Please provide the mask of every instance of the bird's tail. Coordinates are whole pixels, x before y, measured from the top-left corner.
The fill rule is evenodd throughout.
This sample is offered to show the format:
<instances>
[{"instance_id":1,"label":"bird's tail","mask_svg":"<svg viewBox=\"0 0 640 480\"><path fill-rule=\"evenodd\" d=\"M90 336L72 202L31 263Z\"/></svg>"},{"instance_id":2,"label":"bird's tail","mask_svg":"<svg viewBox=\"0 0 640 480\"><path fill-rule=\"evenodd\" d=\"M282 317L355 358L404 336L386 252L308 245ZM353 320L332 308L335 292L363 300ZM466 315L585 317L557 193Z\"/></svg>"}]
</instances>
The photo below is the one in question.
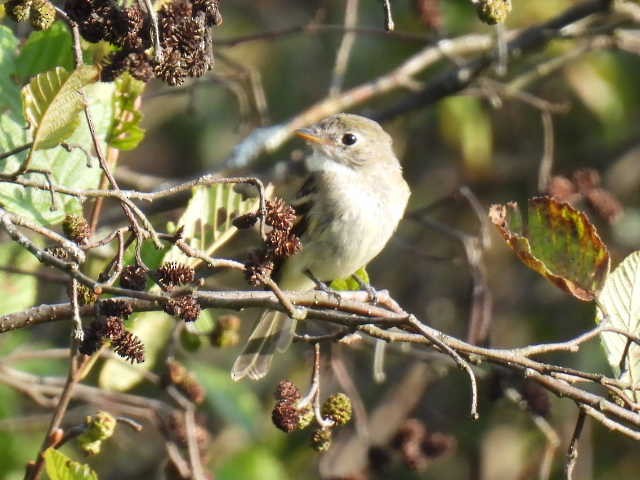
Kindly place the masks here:
<instances>
[{"instance_id":1,"label":"bird's tail","mask_svg":"<svg viewBox=\"0 0 640 480\"><path fill-rule=\"evenodd\" d=\"M283 351L287 349L293 337L293 321L284 313L276 311L265 311L261 315L242 352L235 361L231 371L231 376L234 381L238 381L246 377L256 380L265 376L271 365L273 355L276 350Z\"/></svg>"}]
</instances>

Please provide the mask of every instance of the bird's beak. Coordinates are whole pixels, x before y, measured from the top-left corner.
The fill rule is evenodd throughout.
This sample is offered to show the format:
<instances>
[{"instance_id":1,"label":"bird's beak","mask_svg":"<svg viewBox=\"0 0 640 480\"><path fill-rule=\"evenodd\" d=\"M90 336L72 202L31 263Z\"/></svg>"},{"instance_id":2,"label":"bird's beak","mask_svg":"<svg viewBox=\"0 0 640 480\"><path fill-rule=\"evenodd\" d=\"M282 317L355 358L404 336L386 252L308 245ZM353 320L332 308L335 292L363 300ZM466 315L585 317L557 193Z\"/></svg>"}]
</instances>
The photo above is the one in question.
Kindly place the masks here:
<instances>
[{"instance_id":1,"label":"bird's beak","mask_svg":"<svg viewBox=\"0 0 640 480\"><path fill-rule=\"evenodd\" d=\"M327 140L315 134L312 129L302 128L304 129L299 129L295 131L295 135L309 142L319 144L328 144Z\"/></svg>"}]
</instances>

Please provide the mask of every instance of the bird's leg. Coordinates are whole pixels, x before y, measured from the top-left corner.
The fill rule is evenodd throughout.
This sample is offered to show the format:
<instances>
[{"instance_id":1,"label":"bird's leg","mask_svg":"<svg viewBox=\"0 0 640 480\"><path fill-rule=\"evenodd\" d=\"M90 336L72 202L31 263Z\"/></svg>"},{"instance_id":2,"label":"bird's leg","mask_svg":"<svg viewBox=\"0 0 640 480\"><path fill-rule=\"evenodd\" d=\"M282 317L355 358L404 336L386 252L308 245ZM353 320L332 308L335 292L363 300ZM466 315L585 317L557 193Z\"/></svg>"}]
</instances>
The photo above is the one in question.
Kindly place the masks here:
<instances>
[{"instance_id":1,"label":"bird's leg","mask_svg":"<svg viewBox=\"0 0 640 480\"><path fill-rule=\"evenodd\" d=\"M304 271L305 275L309 277L313 281L316 286L316 289L325 293L335 298L339 302L343 299L340 293L330 288L327 284L320 280L308 269Z\"/></svg>"},{"instance_id":2,"label":"bird's leg","mask_svg":"<svg viewBox=\"0 0 640 480\"><path fill-rule=\"evenodd\" d=\"M377 290L371 285L365 281L356 274L351 274L352 278L357 282L359 286L362 290L366 291L369 297L369 301L374 304L377 304L379 299Z\"/></svg>"}]
</instances>

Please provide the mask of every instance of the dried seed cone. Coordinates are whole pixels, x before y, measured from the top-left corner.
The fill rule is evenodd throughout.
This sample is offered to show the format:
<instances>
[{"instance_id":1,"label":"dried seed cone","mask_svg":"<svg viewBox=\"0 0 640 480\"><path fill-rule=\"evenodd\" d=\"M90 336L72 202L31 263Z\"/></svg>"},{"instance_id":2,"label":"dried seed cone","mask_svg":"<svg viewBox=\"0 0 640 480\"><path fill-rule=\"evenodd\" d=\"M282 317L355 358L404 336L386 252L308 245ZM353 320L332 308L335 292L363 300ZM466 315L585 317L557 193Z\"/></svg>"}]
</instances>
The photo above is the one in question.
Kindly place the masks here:
<instances>
[{"instance_id":1,"label":"dried seed cone","mask_svg":"<svg viewBox=\"0 0 640 480\"><path fill-rule=\"evenodd\" d=\"M92 355L97 352L104 343L104 339L102 333L103 326L101 320L94 320L89 326L84 328L84 338L79 348L80 353L87 355Z\"/></svg>"},{"instance_id":2,"label":"dried seed cone","mask_svg":"<svg viewBox=\"0 0 640 480\"><path fill-rule=\"evenodd\" d=\"M511 0L480 0L475 5L478 16L481 21L490 25L493 25L504 22L512 9L512 5Z\"/></svg>"},{"instance_id":3,"label":"dried seed cone","mask_svg":"<svg viewBox=\"0 0 640 480\"><path fill-rule=\"evenodd\" d=\"M129 315L133 313L133 309L130 303L124 300L105 299L100 304L100 310L103 315L108 316L113 316L125 318L125 319L129 317Z\"/></svg>"},{"instance_id":4,"label":"dried seed cone","mask_svg":"<svg viewBox=\"0 0 640 480\"><path fill-rule=\"evenodd\" d=\"M192 0L193 9L194 13L202 12L205 14L206 24L212 26L216 26L222 24L223 19L221 14L219 10L219 0Z\"/></svg>"},{"instance_id":5,"label":"dried seed cone","mask_svg":"<svg viewBox=\"0 0 640 480\"><path fill-rule=\"evenodd\" d=\"M295 384L289 380L284 379L280 381L277 386L274 395L276 400L291 403L298 401L301 397L301 392Z\"/></svg>"},{"instance_id":6,"label":"dried seed cone","mask_svg":"<svg viewBox=\"0 0 640 480\"><path fill-rule=\"evenodd\" d=\"M251 257L245 266L245 276L249 284L255 286L259 286L263 284L266 279L270 278L275 266L273 259L269 258L265 252L258 252L258 253L251 255Z\"/></svg>"},{"instance_id":7,"label":"dried seed cone","mask_svg":"<svg viewBox=\"0 0 640 480\"><path fill-rule=\"evenodd\" d=\"M125 326L122 319L116 316L110 316L105 318L103 328L102 336L109 339L116 340L120 338L125 334L126 330Z\"/></svg>"},{"instance_id":8,"label":"dried seed cone","mask_svg":"<svg viewBox=\"0 0 640 480\"><path fill-rule=\"evenodd\" d=\"M145 269L136 265L132 265L124 267L124 268L120 276L119 282L121 287L127 289L140 291L146 289L147 273Z\"/></svg>"},{"instance_id":9,"label":"dried seed cone","mask_svg":"<svg viewBox=\"0 0 640 480\"><path fill-rule=\"evenodd\" d=\"M286 433L290 433L297 430L299 421L299 413L294 404L284 401L277 402L272 411L272 422L276 427Z\"/></svg>"},{"instance_id":10,"label":"dried seed cone","mask_svg":"<svg viewBox=\"0 0 640 480\"><path fill-rule=\"evenodd\" d=\"M168 300L164 307L165 312L188 322L196 321L201 311L201 308L197 300L192 295L184 295L177 297Z\"/></svg>"},{"instance_id":11,"label":"dried seed cone","mask_svg":"<svg viewBox=\"0 0 640 480\"><path fill-rule=\"evenodd\" d=\"M121 357L133 363L144 363L144 345L140 339L129 331L125 331L122 336L112 341L112 350Z\"/></svg>"},{"instance_id":12,"label":"dried seed cone","mask_svg":"<svg viewBox=\"0 0 640 480\"><path fill-rule=\"evenodd\" d=\"M176 262L168 262L160 266L160 267L157 271L158 281L161 286L166 289L195 282L195 270L190 266Z\"/></svg>"},{"instance_id":13,"label":"dried seed cone","mask_svg":"<svg viewBox=\"0 0 640 480\"><path fill-rule=\"evenodd\" d=\"M277 197L266 202L267 215L266 216L266 223L277 229L289 232L293 226L296 219L296 215L295 210L282 199Z\"/></svg>"},{"instance_id":14,"label":"dried seed cone","mask_svg":"<svg viewBox=\"0 0 640 480\"><path fill-rule=\"evenodd\" d=\"M343 393L337 393L327 398L322 407L322 413L323 417L328 418L334 421L336 425L344 425L350 421L352 416L352 405L348 396Z\"/></svg>"}]
</instances>

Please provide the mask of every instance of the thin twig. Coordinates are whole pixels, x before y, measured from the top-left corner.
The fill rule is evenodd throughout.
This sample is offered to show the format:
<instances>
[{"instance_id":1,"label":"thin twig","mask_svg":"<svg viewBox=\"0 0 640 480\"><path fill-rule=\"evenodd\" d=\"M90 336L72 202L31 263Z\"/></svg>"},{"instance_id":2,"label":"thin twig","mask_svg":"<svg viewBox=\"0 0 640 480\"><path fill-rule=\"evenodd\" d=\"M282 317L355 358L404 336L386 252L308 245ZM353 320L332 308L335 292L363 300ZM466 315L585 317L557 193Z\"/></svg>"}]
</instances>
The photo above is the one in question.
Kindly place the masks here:
<instances>
[{"instance_id":1,"label":"thin twig","mask_svg":"<svg viewBox=\"0 0 640 480\"><path fill-rule=\"evenodd\" d=\"M475 375L469 364L452 348L432 333L425 325L420 322L413 316L409 316L407 320L408 324L413 326L431 342L445 353L451 356L459 367L466 371L469 377L471 388L471 403L470 412L471 418L475 420L479 418L477 407L478 407L478 398L477 383Z\"/></svg>"},{"instance_id":2,"label":"thin twig","mask_svg":"<svg viewBox=\"0 0 640 480\"><path fill-rule=\"evenodd\" d=\"M567 454L567 461L565 467L566 480L572 480L574 471L578 456L578 446L579 438L582 432L586 415L585 409L580 408L573 434L570 442Z\"/></svg>"},{"instance_id":3,"label":"thin twig","mask_svg":"<svg viewBox=\"0 0 640 480\"><path fill-rule=\"evenodd\" d=\"M543 130L543 154L540 163L538 173L538 192L546 192L550 181L553 168L554 154L554 138L553 117L549 111L544 110L540 112Z\"/></svg>"},{"instance_id":4,"label":"thin twig","mask_svg":"<svg viewBox=\"0 0 640 480\"><path fill-rule=\"evenodd\" d=\"M332 78L328 94L329 97L337 95L342 88L351 53L356 37L354 32L347 30L353 28L357 23L358 16L359 0L346 0L345 5L345 11L344 20L345 32L343 36L337 52L333 70Z\"/></svg>"},{"instance_id":5,"label":"thin twig","mask_svg":"<svg viewBox=\"0 0 640 480\"><path fill-rule=\"evenodd\" d=\"M393 19L392 11L390 3L390 0L382 0L384 13L384 27L387 32L391 32L395 29L395 25Z\"/></svg>"},{"instance_id":6,"label":"thin twig","mask_svg":"<svg viewBox=\"0 0 640 480\"><path fill-rule=\"evenodd\" d=\"M156 12L151 0L142 0L149 16L151 33L154 50L154 59L156 63L161 63L163 60L163 53L160 38L160 33L157 16Z\"/></svg>"}]
</instances>

